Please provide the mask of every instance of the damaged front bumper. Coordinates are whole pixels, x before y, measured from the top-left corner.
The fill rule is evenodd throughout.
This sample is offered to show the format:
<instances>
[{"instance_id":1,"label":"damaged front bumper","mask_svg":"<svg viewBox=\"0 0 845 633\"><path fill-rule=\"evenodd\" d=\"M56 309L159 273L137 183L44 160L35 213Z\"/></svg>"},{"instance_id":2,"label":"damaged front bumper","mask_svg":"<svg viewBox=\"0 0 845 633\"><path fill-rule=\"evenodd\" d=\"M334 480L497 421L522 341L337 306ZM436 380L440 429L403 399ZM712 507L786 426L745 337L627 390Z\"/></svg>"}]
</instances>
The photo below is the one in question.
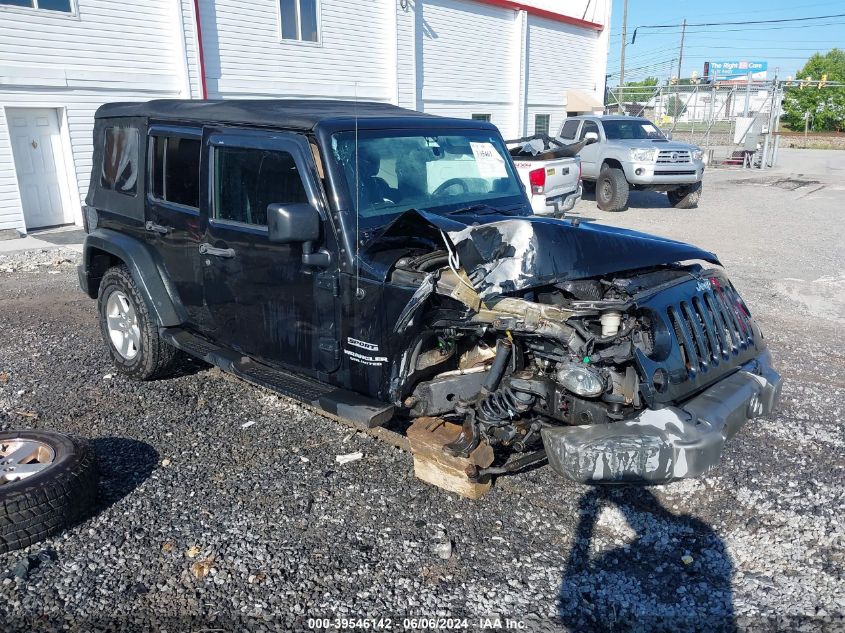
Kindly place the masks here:
<instances>
[{"instance_id":1,"label":"damaged front bumper","mask_svg":"<svg viewBox=\"0 0 845 633\"><path fill-rule=\"evenodd\" d=\"M559 474L580 483L623 482L666 483L674 480L699 476L707 472L718 464L725 443L750 419L769 414L779 401L783 378L771 367L770 352L764 351L760 356L679 406L645 411L634 419L601 425L544 428L541 433L550 465Z\"/></svg>"}]
</instances>

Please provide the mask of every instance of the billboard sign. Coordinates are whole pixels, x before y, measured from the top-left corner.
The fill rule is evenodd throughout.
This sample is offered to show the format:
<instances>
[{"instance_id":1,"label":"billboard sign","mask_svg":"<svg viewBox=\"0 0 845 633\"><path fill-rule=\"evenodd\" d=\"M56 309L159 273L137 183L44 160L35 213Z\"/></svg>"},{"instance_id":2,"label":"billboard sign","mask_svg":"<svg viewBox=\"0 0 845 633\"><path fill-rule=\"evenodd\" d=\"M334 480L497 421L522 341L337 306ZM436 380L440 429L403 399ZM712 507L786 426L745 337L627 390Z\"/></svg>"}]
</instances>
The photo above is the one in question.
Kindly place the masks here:
<instances>
[{"instance_id":1,"label":"billboard sign","mask_svg":"<svg viewBox=\"0 0 845 633\"><path fill-rule=\"evenodd\" d=\"M705 62L704 73L705 78L710 81L746 81L749 71L752 75L752 80L765 80L767 72L767 62L763 61L712 61Z\"/></svg>"}]
</instances>

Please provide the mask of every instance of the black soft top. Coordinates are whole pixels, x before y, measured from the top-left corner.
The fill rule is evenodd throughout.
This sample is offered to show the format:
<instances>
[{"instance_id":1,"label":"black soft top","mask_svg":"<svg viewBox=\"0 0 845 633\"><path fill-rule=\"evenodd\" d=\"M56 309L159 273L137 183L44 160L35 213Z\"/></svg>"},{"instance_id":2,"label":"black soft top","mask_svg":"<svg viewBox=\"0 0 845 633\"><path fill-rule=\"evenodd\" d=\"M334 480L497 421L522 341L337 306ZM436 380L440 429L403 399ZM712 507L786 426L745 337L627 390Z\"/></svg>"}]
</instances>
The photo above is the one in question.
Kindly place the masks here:
<instances>
[{"instance_id":1,"label":"black soft top","mask_svg":"<svg viewBox=\"0 0 845 633\"><path fill-rule=\"evenodd\" d=\"M357 117L365 127L372 127L373 123L415 118L418 122L449 126L459 124L464 127L493 127L488 123L440 117L384 103L331 100L274 99L270 100L154 100L146 102L124 102L103 104L96 112L96 118L136 117L160 120L171 120L184 122L221 123L235 123L277 127L300 130L311 130L320 123L347 123Z\"/></svg>"}]
</instances>

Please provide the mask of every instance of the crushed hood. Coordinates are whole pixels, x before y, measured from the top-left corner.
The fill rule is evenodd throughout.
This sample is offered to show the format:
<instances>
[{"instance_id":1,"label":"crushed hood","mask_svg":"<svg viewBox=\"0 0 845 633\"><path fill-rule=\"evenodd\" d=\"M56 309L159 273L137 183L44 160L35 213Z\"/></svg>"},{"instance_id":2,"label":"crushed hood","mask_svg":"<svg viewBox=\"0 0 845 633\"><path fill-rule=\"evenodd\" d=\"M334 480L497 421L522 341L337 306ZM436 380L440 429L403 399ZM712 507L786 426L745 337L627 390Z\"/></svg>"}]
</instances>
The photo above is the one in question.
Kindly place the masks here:
<instances>
[{"instance_id":1,"label":"crushed hood","mask_svg":"<svg viewBox=\"0 0 845 633\"><path fill-rule=\"evenodd\" d=\"M395 248L404 237L414 240L422 239L442 242L445 237L482 299L529 288L572 280L692 260L701 260L721 264L714 254L691 245L639 232L592 223L533 216L481 215L472 214L445 216L423 211L410 210L397 218L369 242L361 257L377 259L376 253L383 248Z\"/></svg>"}]
</instances>

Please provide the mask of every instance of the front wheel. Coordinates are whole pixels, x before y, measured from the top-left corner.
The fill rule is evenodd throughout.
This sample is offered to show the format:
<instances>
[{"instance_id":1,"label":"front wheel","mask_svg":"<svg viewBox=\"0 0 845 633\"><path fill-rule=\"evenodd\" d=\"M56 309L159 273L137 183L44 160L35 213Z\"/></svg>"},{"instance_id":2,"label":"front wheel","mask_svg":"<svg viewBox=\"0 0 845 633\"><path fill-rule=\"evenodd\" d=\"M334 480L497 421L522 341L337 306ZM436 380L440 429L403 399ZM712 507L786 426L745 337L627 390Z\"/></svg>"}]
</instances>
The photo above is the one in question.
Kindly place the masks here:
<instances>
[{"instance_id":1,"label":"front wheel","mask_svg":"<svg viewBox=\"0 0 845 633\"><path fill-rule=\"evenodd\" d=\"M689 209L697 207L700 200L701 192L701 181L693 185L684 187L667 192L667 196L671 205L676 208L683 209Z\"/></svg>"},{"instance_id":2,"label":"front wheel","mask_svg":"<svg viewBox=\"0 0 845 633\"><path fill-rule=\"evenodd\" d=\"M623 170L605 165L602 168L596 183L596 196L597 206L604 211L623 211L626 207L629 194L629 185L624 174Z\"/></svg>"},{"instance_id":3,"label":"front wheel","mask_svg":"<svg viewBox=\"0 0 845 633\"><path fill-rule=\"evenodd\" d=\"M165 376L173 371L181 359L181 353L163 340L133 277L125 266L117 266L108 270L101 281L98 298L99 317L101 332L115 366L120 372L136 380L147 380Z\"/></svg>"}]
</instances>

